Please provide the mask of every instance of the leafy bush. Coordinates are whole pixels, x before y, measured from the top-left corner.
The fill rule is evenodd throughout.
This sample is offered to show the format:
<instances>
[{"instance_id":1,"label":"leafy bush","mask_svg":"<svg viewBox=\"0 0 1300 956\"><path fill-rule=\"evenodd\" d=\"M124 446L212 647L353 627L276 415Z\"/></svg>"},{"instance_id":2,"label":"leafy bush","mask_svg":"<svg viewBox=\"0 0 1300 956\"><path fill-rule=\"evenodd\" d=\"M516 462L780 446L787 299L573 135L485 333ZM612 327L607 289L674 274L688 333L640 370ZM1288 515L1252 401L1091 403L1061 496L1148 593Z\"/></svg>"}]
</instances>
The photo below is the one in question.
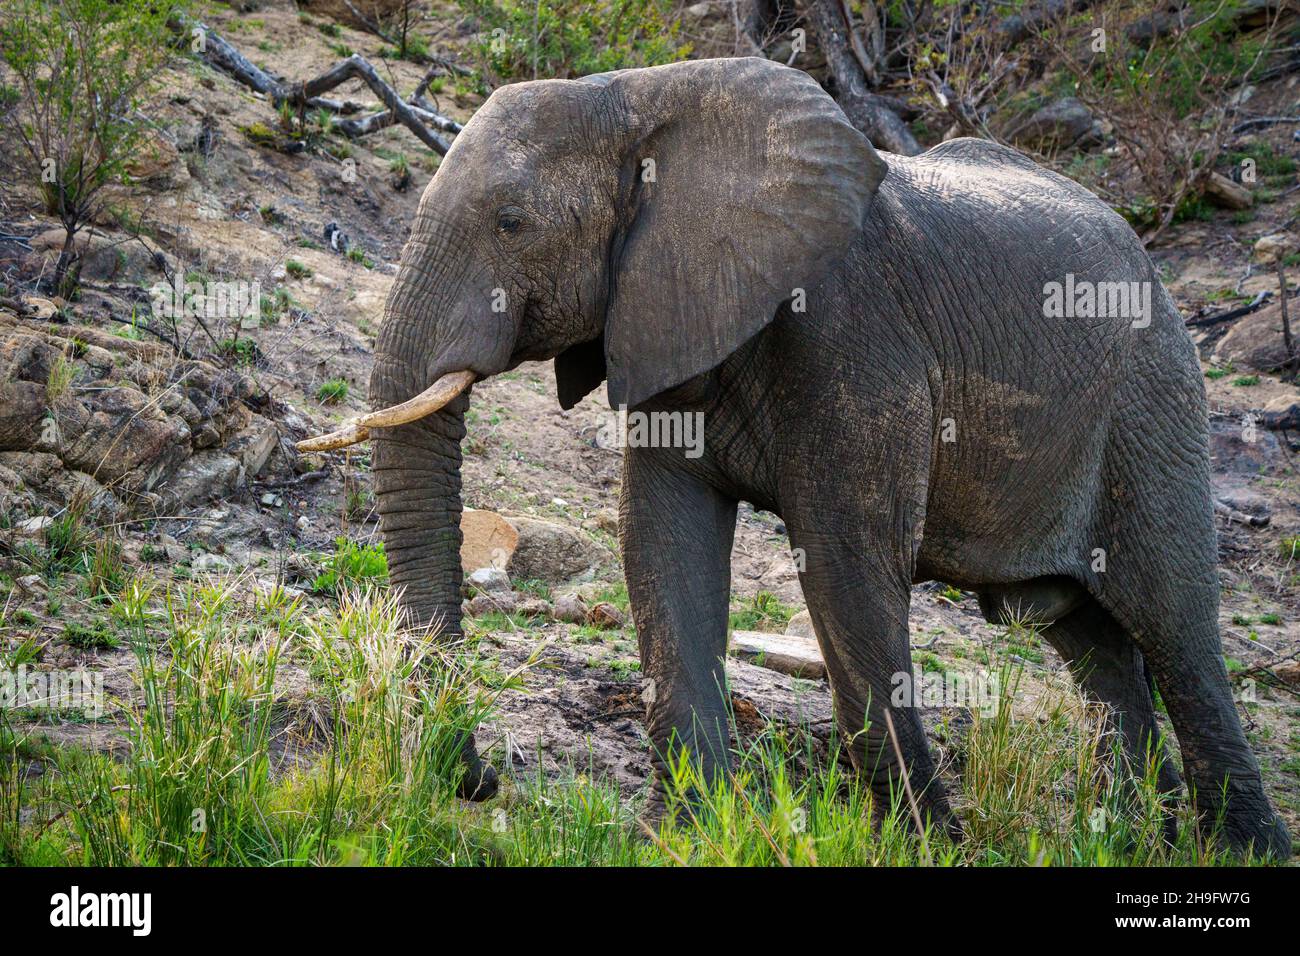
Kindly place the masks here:
<instances>
[{"instance_id":1,"label":"leafy bush","mask_svg":"<svg viewBox=\"0 0 1300 956\"><path fill-rule=\"evenodd\" d=\"M317 399L324 404L335 404L346 399L349 389L348 383L341 379L331 379L321 384L317 390Z\"/></svg>"},{"instance_id":2,"label":"leafy bush","mask_svg":"<svg viewBox=\"0 0 1300 956\"><path fill-rule=\"evenodd\" d=\"M691 49L679 36L680 22L673 14L672 0L457 0L462 8L480 22L480 36L473 49L491 75L501 83L541 77L568 78L624 68L656 65L684 59Z\"/></svg>"},{"instance_id":3,"label":"leafy bush","mask_svg":"<svg viewBox=\"0 0 1300 956\"><path fill-rule=\"evenodd\" d=\"M0 110L0 122L9 136L13 155L31 181L40 187L47 213L58 217L67 234L52 280L57 291L69 298L77 285L75 234L100 211L99 192L104 185L127 176L127 168L143 138L138 108L144 87L167 62L172 50L168 21L187 7L186 0L6 0L0 19L0 56L17 91Z\"/></svg>"}]
</instances>

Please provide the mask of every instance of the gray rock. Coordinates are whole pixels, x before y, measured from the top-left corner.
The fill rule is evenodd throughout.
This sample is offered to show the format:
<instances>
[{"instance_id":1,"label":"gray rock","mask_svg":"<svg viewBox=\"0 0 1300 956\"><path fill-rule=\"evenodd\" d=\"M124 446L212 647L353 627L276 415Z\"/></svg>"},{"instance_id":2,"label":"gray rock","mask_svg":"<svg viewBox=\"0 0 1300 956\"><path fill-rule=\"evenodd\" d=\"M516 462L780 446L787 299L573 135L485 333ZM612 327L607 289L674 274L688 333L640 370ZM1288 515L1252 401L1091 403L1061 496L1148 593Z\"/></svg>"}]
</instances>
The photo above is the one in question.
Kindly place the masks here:
<instances>
[{"instance_id":1,"label":"gray rock","mask_svg":"<svg viewBox=\"0 0 1300 956\"><path fill-rule=\"evenodd\" d=\"M16 529L19 533L27 535L36 535L42 533L53 524L54 518L47 516L35 516L20 522L16 525Z\"/></svg>"},{"instance_id":2,"label":"gray rock","mask_svg":"<svg viewBox=\"0 0 1300 956\"><path fill-rule=\"evenodd\" d=\"M612 557L608 551L582 532L567 526L528 516L510 514L506 516L519 535L518 543L507 567L511 577L522 580L537 579L549 584L565 582L599 566Z\"/></svg>"},{"instance_id":3,"label":"gray rock","mask_svg":"<svg viewBox=\"0 0 1300 956\"><path fill-rule=\"evenodd\" d=\"M469 600L467 609L470 616L479 617L492 612L504 613L512 613L517 609L519 602L515 593L507 590L480 594Z\"/></svg>"},{"instance_id":4,"label":"gray rock","mask_svg":"<svg viewBox=\"0 0 1300 956\"><path fill-rule=\"evenodd\" d=\"M258 417L254 423L231 438L226 444L226 451L238 458L248 477L256 476L261 472L277 445L279 437L279 432L275 424Z\"/></svg>"},{"instance_id":5,"label":"gray rock","mask_svg":"<svg viewBox=\"0 0 1300 956\"><path fill-rule=\"evenodd\" d=\"M1016 144L1040 151L1077 147L1085 149L1101 145L1103 138L1100 125L1086 106L1075 97L1065 97L1037 110L1030 117L1014 127L1008 137Z\"/></svg>"},{"instance_id":6,"label":"gray rock","mask_svg":"<svg viewBox=\"0 0 1300 956\"><path fill-rule=\"evenodd\" d=\"M181 507L223 496L232 491L242 476L242 465L238 459L221 451L203 451L197 453L184 463L161 490L168 505L172 507Z\"/></svg>"},{"instance_id":7,"label":"gray rock","mask_svg":"<svg viewBox=\"0 0 1300 956\"><path fill-rule=\"evenodd\" d=\"M15 582L19 589L28 595L34 596L40 594L45 588L45 583L39 575L31 574L18 577Z\"/></svg>"},{"instance_id":8,"label":"gray rock","mask_svg":"<svg viewBox=\"0 0 1300 956\"><path fill-rule=\"evenodd\" d=\"M482 592L497 594L511 592L510 577L503 569L492 567L483 567L475 570L468 575L467 584L472 587Z\"/></svg>"},{"instance_id":9,"label":"gray rock","mask_svg":"<svg viewBox=\"0 0 1300 956\"><path fill-rule=\"evenodd\" d=\"M795 614L788 623L785 634L812 640L817 639L809 611L805 609Z\"/></svg>"},{"instance_id":10,"label":"gray rock","mask_svg":"<svg viewBox=\"0 0 1300 956\"><path fill-rule=\"evenodd\" d=\"M517 613L528 616L549 619L553 617L553 608L549 601L535 597L523 597L518 603L515 609Z\"/></svg>"},{"instance_id":11,"label":"gray rock","mask_svg":"<svg viewBox=\"0 0 1300 956\"><path fill-rule=\"evenodd\" d=\"M193 570L203 572L220 572L232 570L233 566L231 561L220 555L208 553L203 553L194 558L191 565Z\"/></svg>"}]
</instances>

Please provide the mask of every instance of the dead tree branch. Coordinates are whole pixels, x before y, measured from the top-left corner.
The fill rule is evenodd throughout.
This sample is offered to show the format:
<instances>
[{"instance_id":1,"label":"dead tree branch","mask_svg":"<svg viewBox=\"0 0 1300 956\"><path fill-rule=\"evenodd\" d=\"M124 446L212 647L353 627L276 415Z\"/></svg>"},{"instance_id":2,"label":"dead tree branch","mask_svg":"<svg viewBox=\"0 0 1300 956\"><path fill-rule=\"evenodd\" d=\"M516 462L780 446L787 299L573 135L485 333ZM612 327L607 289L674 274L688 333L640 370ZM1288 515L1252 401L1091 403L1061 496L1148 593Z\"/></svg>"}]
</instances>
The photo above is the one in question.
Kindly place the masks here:
<instances>
[{"instance_id":1,"label":"dead tree branch","mask_svg":"<svg viewBox=\"0 0 1300 956\"><path fill-rule=\"evenodd\" d=\"M871 91L863 64L853 50L853 32L846 17L846 6L842 0L813 0L808 7L808 15L835 81L837 101L848 117L876 146L891 152L907 155L917 155L922 149L911 131L886 100Z\"/></svg>"},{"instance_id":2,"label":"dead tree branch","mask_svg":"<svg viewBox=\"0 0 1300 956\"><path fill-rule=\"evenodd\" d=\"M385 82L362 56L354 54L315 78L298 83L287 83L270 75L253 64L225 39L202 23L181 14L170 25L174 33L188 40L200 31L202 43L198 53L205 62L247 87L268 97L277 108L285 103L298 108L322 109L335 114L348 115L362 110L359 104L325 98L320 95L354 79L365 83L385 107L383 111L358 119L340 121L336 127L346 135L353 138L400 123L437 154L445 155L451 146L438 132L456 134L462 129L459 123L432 110L421 97L431 78L427 74L410 102L405 101L392 86Z\"/></svg>"}]
</instances>

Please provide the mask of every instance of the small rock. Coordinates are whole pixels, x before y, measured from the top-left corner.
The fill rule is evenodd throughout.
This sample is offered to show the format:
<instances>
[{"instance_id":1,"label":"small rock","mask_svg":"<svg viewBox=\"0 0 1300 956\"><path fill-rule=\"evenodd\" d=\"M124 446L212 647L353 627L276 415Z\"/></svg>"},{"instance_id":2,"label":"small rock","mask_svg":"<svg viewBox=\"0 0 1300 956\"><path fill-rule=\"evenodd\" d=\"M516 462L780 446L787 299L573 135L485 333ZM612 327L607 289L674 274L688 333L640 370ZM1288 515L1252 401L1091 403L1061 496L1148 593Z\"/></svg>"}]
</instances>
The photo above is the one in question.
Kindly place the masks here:
<instances>
[{"instance_id":1,"label":"small rock","mask_svg":"<svg viewBox=\"0 0 1300 956\"><path fill-rule=\"evenodd\" d=\"M613 604L606 602L600 602L590 608L587 617L587 621L591 626L603 629L616 629L624 626L625 618L622 612Z\"/></svg>"},{"instance_id":2,"label":"small rock","mask_svg":"<svg viewBox=\"0 0 1300 956\"><path fill-rule=\"evenodd\" d=\"M468 584L482 592L499 593L504 592L508 594L511 590L509 577L504 570L494 567L481 567L470 573L467 580Z\"/></svg>"},{"instance_id":3,"label":"small rock","mask_svg":"<svg viewBox=\"0 0 1300 956\"><path fill-rule=\"evenodd\" d=\"M784 634L811 640L817 639L809 611L805 609L795 614L788 623Z\"/></svg>"},{"instance_id":4,"label":"small rock","mask_svg":"<svg viewBox=\"0 0 1300 956\"><path fill-rule=\"evenodd\" d=\"M1285 232L1263 236L1255 242L1253 253L1255 258L1261 263L1272 264L1295 251L1297 247L1295 236Z\"/></svg>"},{"instance_id":5,"label":"small rock","mask_svg":"<svg viewBox=\"0 0 1300 956\"><path fill-rule=\"evenodd\" d=\"M472 617L480 617L489 613L513 613L517 608L519 603L516 594L509 590L478 594L468 602L468 611Z\"/></svg>"},{"instance_id":6,"label":"small rock","mask_svg":"<svg viewBox=\"0 0 1300 956\"><path fill-rule=\"evenodd\" d=\"M192 563L192 567L195 571L206 572L219 572L231 570L233 566L229 560L218 554L204 553L197 556Z\"/></svg>"},{"instance_id":7,"label":"small rock","mask_svg":"<svg viewBox=\"0 0 1300 956\"><path fill-rule=\"evenodd\" d=\"M519 601L515 609L517 613L528 616L549 619L553 616L553 609L551 603L541 598L528 597Z\"/></svg>"},{"instance_id":8,"label":"small rock","mask_svg":"<svg viewBox=\"0 0 1300 956\"><path fill-rule=\"evenodd\" d=\"M307 532L310 528L310 522L307 516L303 515L298 518L296 522L296 526L300 532Z\"/></svg>"},{"instance_id":9,"label":"small rock","mask_svg":"<svg viewBox=\"0 0 1300 956\"><path fill-rule=\"evenodd\" d=\"M30 535L40 534L53 524L53 518L46 516L35 516L27 519L21 522L16 526L16 530L21 534Z\"/></svg>"},{"instance_id":10,"label":"small rock","mask_svg":"<svg viewBox=\"0 0 1300 956\"><path fill-rule=\"evenodd\" d=\"M595 521L597 528L612 535L617 535L618 531L618 513L607 509L596 512Z\"/></svg>"},{"instance_id":11,"label":"small rock","mask_svg":"<svg viewBox=\"0 0 1300 956\"><path fill-rule=\"evenodd\" d=\"M39 575L32 574L18 577L15 582L21 591L29 595L39 595L45 588L44 582Z\"/></svg>"},{"instance_id":12,"label":"small rock","mask_svg":"<svg viewBox=\"0 0 1300 956\"><path fill-rule=\"evenodd\" d=\"M271 492L266 492L260 498L261 504L268 506L279 508L283 505L283 499Z\"/></svg>"},{"instance_id":13,"label":"small rock","mask_svg":"<svg viewBox=\"0 0 1300 956\"><path fill-rule=\"evenodd\" d=\"M588 609L587 605L580 595L573 593L566 593L556 598L553 614L556 620L576 624L583 624L587 621Z\"/></svg>"}]
</instances>

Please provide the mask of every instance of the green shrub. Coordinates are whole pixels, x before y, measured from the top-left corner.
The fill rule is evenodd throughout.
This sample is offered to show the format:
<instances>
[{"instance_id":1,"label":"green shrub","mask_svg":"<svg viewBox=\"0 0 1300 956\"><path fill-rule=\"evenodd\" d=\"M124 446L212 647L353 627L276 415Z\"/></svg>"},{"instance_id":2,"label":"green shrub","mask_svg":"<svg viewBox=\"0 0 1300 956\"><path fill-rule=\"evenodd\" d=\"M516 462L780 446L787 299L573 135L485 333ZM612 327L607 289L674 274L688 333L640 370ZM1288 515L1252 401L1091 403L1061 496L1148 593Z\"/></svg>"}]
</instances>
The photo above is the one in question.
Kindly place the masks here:
<instances>
[{"instance_id":1,"label":"green shrub","mask_svg":"<svg viewBox=\"0 0 1300 956\"><path fill-rule=\"evenodd\" d=\"M748 630L783 630L795 613L795 609L783 604L772 593L763 591L755 595L738 609L733 609L728 617L731 629Z\"/></svg>"},{"instance_id":2,"label":"green shrub","mask_svg":"<svg viewBox=\"0 0 1300 956\"><path fill-rule=\"evenodd\" d=\"M321 384L317 390L317 399L324 404L336 404L346 399L349 391L348 383L341 379L331 379Z\"/></svg>"},{"instance_id":3,"label":"green shrub","mask_svg":"<svg viewBox=\"0 0 1300 956\"><path fill-rule=\"evenodd\" d=\"M323 572L316 577L313 586L313 591L323 594L335 594L347 584L387 584L388 568L383 542L379 542L372 545L361 545L341 536L336 541L335 553L325 559Z\"/></svg>"},{"instance_id":4,"label":"green shrub","mask_svg":"<svg viewBox=\"0 0 1300 956\"><path fill-rule=\"evenodd\" d=\"M567 78L631 67L651 66L684 59L692 48L680 36L680 23L674 14L676 4L667 0L457 0L462 9L479 20L480 36L473 49L502 82L536 78Z\"/></svg>"},{"instance_id":5,"label":"green shrub","mask_svg":"<svg viewBox=\"0 0 1300 956\"><path fill-rule=\"evenodd\" d=\"M22 168L25 180L39 186L47 214L58 217L66 232L66 241L54 269L52 282L58 293L70 298L76 290L80 256L73 244L75 233L102 211L101 190L110 183L128 178L129 165L145 138L140 107L146 86L174 54L168 20L188 7L186 0L6 0L0 19L0 59L18 96L10 97L12 108L0 110L0 124L9 135L9 157Z\"/></svg>"}]
</instances>

